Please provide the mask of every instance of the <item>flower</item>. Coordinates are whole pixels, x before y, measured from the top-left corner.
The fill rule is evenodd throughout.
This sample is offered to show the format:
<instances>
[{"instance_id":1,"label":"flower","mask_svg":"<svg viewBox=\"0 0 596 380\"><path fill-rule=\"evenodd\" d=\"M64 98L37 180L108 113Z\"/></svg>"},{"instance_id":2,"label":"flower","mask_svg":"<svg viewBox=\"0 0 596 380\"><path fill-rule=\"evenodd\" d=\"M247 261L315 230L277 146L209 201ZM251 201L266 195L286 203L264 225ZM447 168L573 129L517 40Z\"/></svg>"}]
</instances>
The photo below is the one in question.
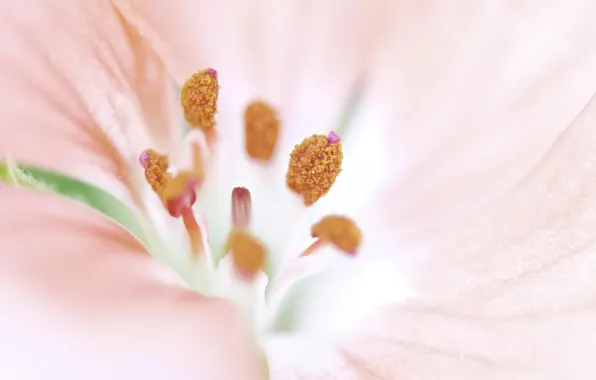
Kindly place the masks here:
<instances>
[{"instance_id":1,"label":"flower","mask_svg":"<svg viewBox=\"0 0 596 380\"><path fill-rule=\"evenodd\" d=\"M181 223L144 182L138 154L147 149L171 153L181 146L165 66L181 84L200 68L217 67L222 89L216 120L216 145L227 153L210 163L203 185L205 199L219 199L217 189L228 189L212 211L204 205L211 230L226 231L216 214L232 219L230 195L237 180L250 189L253 219L266 207L281 220L254 235L264 239L286 229L292 208L257 186L254 171L230 170L244 151L236 126L249 99L257 92L267 101L277 100L281 126L277 152L290 152L290 147L333 123L363 68L368 75L367 95L344 143L343 170L330 193L321 200L321 213L339 206L355 217L363 232L363 245L354 261L333 254L327 267L308 289L294 314L301 318L290 326L305 334L264 341L272 378L479 378L579 378L592 371L593 317L589 305L593 292L594 255L592 251L594 115L595 64L593 6L587 1L542 3L539 8L519 2L503 5L487 1L468 4L397 2L388 10L383 2L348 2L339 10L333 2L319 2L301 18L294 18L302 2L281 5L263 2L256 10L248 3L215 4L139 2L127 1L62 4L33 0L26 5L6 1L2 6L2 134L0 152L17 160L71 173L101 186L149 213L160 209L165 224L159 231L174 231ZM232 303L203 297L166 281L177 280L119 227L79 204L47 194L4 187L0 190L0 268L2 311L0 327L3 338L2 373L27 378L247 378L260 376L262 360ZM395 303L368 315L355 330L349 316L355 303L361 312L363 300L372 308L391 300ZM254 75L248 75L252 38L264 39ZM284 49L296 47L291 74L284 82ZM231 32L247 25L249 10L257 18L255 34ZM409 299L392 283L388 292L381 292L397 273L403 278ZM288 44L293 25L298 35L313 39ZM341 338L320 334L331 330L329 323L341 328ZM324 318L333 308L342 318ZM236 214L240 222L248 209L243 206ZM312 23L309 28L298 28L304 18Z\"/></svg>"}]
</instances>

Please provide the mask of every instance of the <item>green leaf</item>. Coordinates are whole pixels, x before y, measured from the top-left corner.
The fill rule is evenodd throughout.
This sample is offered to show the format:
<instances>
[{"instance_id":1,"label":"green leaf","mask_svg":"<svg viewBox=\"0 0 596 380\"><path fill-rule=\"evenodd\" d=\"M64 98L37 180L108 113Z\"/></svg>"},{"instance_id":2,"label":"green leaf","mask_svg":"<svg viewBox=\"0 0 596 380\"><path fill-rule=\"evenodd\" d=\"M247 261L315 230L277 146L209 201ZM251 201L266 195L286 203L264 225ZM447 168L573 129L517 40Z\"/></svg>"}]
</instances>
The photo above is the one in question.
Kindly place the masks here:
<instances>
[{"instance_id":1,"label":"green leaf","mask_svg":"<svg viewBox=\"0 0 596 380\"><path fill-rule=\"evenodd\" d=\"M126 229L150 250L152 240L146 232L146 227L139 217L129 208L125 204L109 193L95 186L67 175L36 167L19 165L9 162L0 162L0 181L16 187L31 188L42 191L51 192L64 196L85 204L98 211L116 222Z\"/></svg>"}]
</instances>

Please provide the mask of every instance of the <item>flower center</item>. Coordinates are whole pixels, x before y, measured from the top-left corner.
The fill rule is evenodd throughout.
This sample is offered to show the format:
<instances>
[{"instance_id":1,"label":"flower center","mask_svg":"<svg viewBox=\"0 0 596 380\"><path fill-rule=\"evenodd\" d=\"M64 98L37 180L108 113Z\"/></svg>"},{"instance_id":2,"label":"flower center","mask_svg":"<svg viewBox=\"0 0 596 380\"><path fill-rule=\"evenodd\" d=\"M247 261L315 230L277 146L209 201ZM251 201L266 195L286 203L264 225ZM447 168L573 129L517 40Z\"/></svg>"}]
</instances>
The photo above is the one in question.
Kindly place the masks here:
<instances>
[{"instance_id":1,"label":"flower center","mask_svg":"<svg viewBox=\"0 0 596 380\"><path fill-rule=\"evenodd\" d=\"M192 209L205 178L201 152L198 145L193 145L193 161L191 168L174 172L170 166L168 157L150 149L141 152L140 162L144 170L146 180L172 218L182 218L194 260L203 263L213 263L214 259L203 235L206 227L196 221L200 211ZM290 155L286 179L287 187L301 199L305 207L311 207L329 192L341 170L343 156L341 138L331 131L328 135L312 135L296 145ZM225 260L229 263L234 281L245 288L252 288L264 277L269 285L283 283L284 270L276 271L275 278L268 278L266 272L267 257L273 253L251 232L250 225L253 205L250 191L243 187L231 188L232 226L227 239ZM205 135L209 149L213 149L215 119L220 88L217 79L217 72L211 68L195 74L185 82L181 92L181 103L185 118L191 126ZM250 159L266 164L272 159L277 143L281 124L276 111L264 101L255 101L247 106L244 116L246 152ZM307 260L324 246L330 245L351 256L355 255L363 237L358 227L349 217L329 214L311 227L311 236L315 239L312 244L292 259L296 262ZM213 273L217 276L223 266L221 262L202 274ZM267 288L268 294L276 291ZM266 303L267 295L263 294Z\"/></svg>"}]
</instances>

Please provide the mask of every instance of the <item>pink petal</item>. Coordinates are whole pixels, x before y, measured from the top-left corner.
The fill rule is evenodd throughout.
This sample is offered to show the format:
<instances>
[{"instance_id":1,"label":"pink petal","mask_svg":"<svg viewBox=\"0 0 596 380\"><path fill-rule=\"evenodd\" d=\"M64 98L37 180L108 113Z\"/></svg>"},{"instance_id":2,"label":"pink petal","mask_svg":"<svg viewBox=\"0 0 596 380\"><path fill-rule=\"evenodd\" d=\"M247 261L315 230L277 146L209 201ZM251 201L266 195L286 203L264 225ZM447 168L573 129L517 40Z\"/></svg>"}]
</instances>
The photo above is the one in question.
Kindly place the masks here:
<instances>
[{"instance_id":1,"label":"pink petal","mask_svg":"<svg viewBox=\"0 0 596 380\"><path fill-rule=\"evenodd\" d=\"M362 120L385 129L378 140L384 150L386 162L383 173L394 181L384 189L382 200L375 212L382 211L400 238L419 239L430 229L440 229L466 218L491 202L522 179L550 147L558 135L584 107L596 89L596 25L592 16L596 11L596 3L588 0L534 2L530 1L512 2L475 1L472 7L467 1L447 2L434 0L429 2L401 1L390 25L386 47L377 55L370 101Z\"/></svg>"},{"instance_id":2,"label":"pink petal","mask_svg":"<svg viewBox=\"0 0 596 380\"><path fill-rule=\"evenodd\" d=\"M198 33L203 24L213 21L210 14L203 9L211 3L206 1L178 0L166 2L155 0L142 1L136 0L115 0L115 7L137 28L143 36L149 40L153 48L158 52L178 83L182 83L194 73L209 66L201 58L201 51L197 46L200 38L218 38L217 34L218 30L210 30L209 36L201 37ZM237 12L231 12L230 4L220 6L222 12L229 11L228 27Z\"/></svg>"},{"instance_id":3,"label":"pink petal","mask_svg":"<svg viewBox=\"0 0 596 380\"><path fill-rule=\"evenodd\" d=\"M340 8L335 0L312 1L306 2L297 0L280 2L268 0L250 1L227 0L221 1L202 1L180 0L165 2L157 0L117 0L116 4L164 56L164 60L180 83L199 69L210 67L217 69L222 87L218 119L220 128L238 135L238 150L243 151L238 125L244 110L250 100L262 98L280 109L284 127L283 143L284 151L312 133L327 133L335 124L358 78L365 68L366 61L377 46L384 24L378 20L383 18L390 0L363 1L359 0L343 1Z\"/></svg>"},{"instance_id":4,"label":"pink petal","mask_svg":"<svg viewBox=\"0 0 596 380\"><path fill-rule=\"evenodd\" d=\"M130 378L139 379L262 379L263 362L244 327L237 310L226 301L202 297L170 282L174 275L144 252L135 240L120 228L84 206L57 197L3 187L0 191L0 330L0 378L84 379Z\"/></svg>"},{"instance_id":5,"label":"pink petal","mask_svg":"<svg viewBox=\"0 0 596 380\"><path fill-rule=\"evenodd\" d=\"M364 320L356 334L346 337L335 347L315 341L302 353L325 351L330 358L327 366L309 379L516 379L588 379L596 370L593 354L596 350L596 313L593 306L596 289L596 235L594 228L596 221L596 99L595 95L580 116L559 136L551 149L521 182L480 218L474 218L431 244L429 260L416 274L418 294L415 301L389 307ZM292 372L296 379L310 370L301 364L309 360L304 355L283 367L272 355L272 379ZM273 354L283 357L297 348L293 342L279 343Z\"/></svg>"},{"instance_id":6,"label":"pink petal","mask_svg":"<svg viewBox=\"0 0 596 380\"><path fill-rule=\"evenodd\" d=\"M333 0L307 2L301 1L281 2L265 1L256 23L256 32L260 42L257 46L257 82L256 91L278 103L281 109L280 115L284 127L280 149L280 157L285 165L286 160L284 155L305 137L313 133L326 134L336 127L351 95L361 80L369 74L370 58L381 45L384 29L394 2L385 0L364 1L360 0L341 1L341 7Z\"/></svg>"},{"instance_id":7,"label":"pink petal","mask_svg":"<svg viewBox=\"0 0 596 380\"><path fill-rule=\"evenodd\" d=\"M377 379L351 366L346 361L336 346L324 338L299 336L278 336L267 340L265 346L267 355L270 360L271 370L270 376L272 380L300 380L304 379L313 380L377 380ZM386 379L394 379L393 376Z\"/></svg>"},{"instance_id":8,"label":"pink petal","mask_svg":"<svg viewBox=\"0 0 596 380\"><path fill-rule=\"evenodd\" d=\"M125 191L132 181L131 167L138 171L137 158L141 151L150 146L166 149L175 138L179 126L173 124L171 98L172 85L160 61L139 34L115 9L110 1L81 2L71 1L31 0L16 2L2 0L0 15L0 86L3 90L0 96L0 110L2 129L0 141L0 156L10 155L20 161L24 161L75 174L109 187L114 191Z\"/></svg>"},{"instance_id":9,"label":"pink petal","mask_svg":"<svg viewBox=\"0 0 596 380\"><path fill-rule=\"evenodd\" d=\"M545 3L476 1L472 7L465 1L446 2L432 0L427 2L399 1L388 33L385 47L375 58L374 80L362 114L358 116L352 136L344 140L344 169L329 197L335 208L347 212L353 211L363 231L364 240L357 266L370 258L394 270L391 277L406 283L406 296L415 295L418 278L417 268L434 254L430 247L442 235L450 234L488 208L505 193L518 184L552 146L558 135L586 105L596 88L596 28L592 15L596 13L596 3L586 0L567 2L549 1ZM339 276L328 281L325 291L319 290L316 294L333 294L333 289L354 286L354 276ZM308 299L307 311L316 304L318 314L328 313L329 300L314 296ZM386 301L394 301L402 291L398 282L395 289L380 287L386 294ZM376 285L371 293L379 294ZM355 303L344 302L348 308ZM363 289L371 287L368 281Z\"/></svg>"},{"instance_id":10,"label":"pink petal","mask_svg":"<svg viewBox=\"0 0 596 380\"><path fill-rule=\"evenodd\" d=\"M596 163L594 159L596 148L596 96L588 106L526 177L481 218L462 225L458 232L435 243L432 248L433 254L428 264L418 273L420 292L417 302L393 308L379 315L368 326L368 336L353 343L348 352L379 377L400 373L404 379L433 377L469 379L530 379L588 378L596 369L592 354L596 351L596 314L592 306L596 287L596 252L594 228L596 221ZM381 352L387 360L380 359Z\"/></svg>"}]
</instances>

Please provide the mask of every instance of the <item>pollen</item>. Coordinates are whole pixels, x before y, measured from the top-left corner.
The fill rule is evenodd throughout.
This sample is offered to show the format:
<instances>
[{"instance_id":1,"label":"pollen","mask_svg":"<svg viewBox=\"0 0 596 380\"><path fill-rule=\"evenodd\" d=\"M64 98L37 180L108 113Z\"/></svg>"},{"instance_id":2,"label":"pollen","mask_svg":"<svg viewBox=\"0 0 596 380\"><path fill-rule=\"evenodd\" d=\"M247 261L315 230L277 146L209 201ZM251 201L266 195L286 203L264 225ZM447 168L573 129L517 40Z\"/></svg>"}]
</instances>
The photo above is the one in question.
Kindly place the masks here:
<instances>
[{"instance_id":1,"label":"pollen","mask_svg":"<svg viewBox=\"0 0 596 380\"><path fill-rule=\"evenodd\" d=\"M355 254L362 240L362 235L360 230L354 221L348 217L336 215L325 216L325 217L311 227L311 235L325 242L328 242L334 245L339 249L351 255Z\"/></svg>"},{"instance_id":2,"label":"pollen","mask_svg":"<svg viewBox=\"0 0 596 380\"><path fill-rule=\"evenodd\" d=\"M280 122L274 109L266 103L262 101L257 101L250 104L247 108L244 115L245 123L245 133L246 149L247 153L251 158L266 161L270 160L274 152L278 139L280 126Z\"/></svg>"},{"instance_id":3,"label":"pollen","mask_svg":"<svg viewBox=\"0 0 596 380\"><path fill-rule=\"evenodd\" d=\"M329 192L337 177L340 173L343 156L341 143L335 134L330 133L329 136L319 135L313 135L305 139L300 144L296 145L290 156L289 168L286 177L287 186L294 192L302 196L304 204L308 206L312 205Z\"/></svg>"},{"instance_id":4,"label":"pollen","mask_svg":"<svg viewBox=\"0 0 596 380\"><path fill-rule=\"evenodd\" d=\"M266 261L266 250L263 244L256 239L247 231L243 229L233 229L230 234L228 241L228 251L231 251L233 263L237 271L243 276L249 279L253 277L259 270L263 269Z\"/></svg>"},{"instance_id":5,"label":"pollen","mask_svg":"<svg viewBox=\"0 0 596 380\"><path fill-rule=\"evenodd\" d=\"M154 192L161 196L170 178L170 175L167 171L169 165L169 161L167 157L156 152L153 150L149 149L144 151L143 151L140 157L140 161L145 169L145 178L152 188Z\"/></svg>"},{"instance_id":6,"label":"pollen","mask_svg":"<svg viewBox=\"0 0 596 380\"><path fill-rule=\"evenodd\" d=\"M217 72L212 69L207 69L196 73L186 80L181 92L181 103L186 120L193 126L205 131L211 130L215 123L215 116L217 112L217 105L219 90L219 85L217 79Z\"/></svg>"},{"instance_id":7,"label":"pollen","mask_svg":"<svg viewBox=\"0 0 596 380\"><path fill-rule=\"evenodd\" d=\"M203 182L203 172L195 169L191 171L183 171L174 176L167 171L169 164L167 156L158 153L149 149L142 152L139 159L141 164L145 170L145 178L171 215L177 218L181 216L184 209L191 207L196 201L196 188Z\"/></svg>"}]
</instances>

